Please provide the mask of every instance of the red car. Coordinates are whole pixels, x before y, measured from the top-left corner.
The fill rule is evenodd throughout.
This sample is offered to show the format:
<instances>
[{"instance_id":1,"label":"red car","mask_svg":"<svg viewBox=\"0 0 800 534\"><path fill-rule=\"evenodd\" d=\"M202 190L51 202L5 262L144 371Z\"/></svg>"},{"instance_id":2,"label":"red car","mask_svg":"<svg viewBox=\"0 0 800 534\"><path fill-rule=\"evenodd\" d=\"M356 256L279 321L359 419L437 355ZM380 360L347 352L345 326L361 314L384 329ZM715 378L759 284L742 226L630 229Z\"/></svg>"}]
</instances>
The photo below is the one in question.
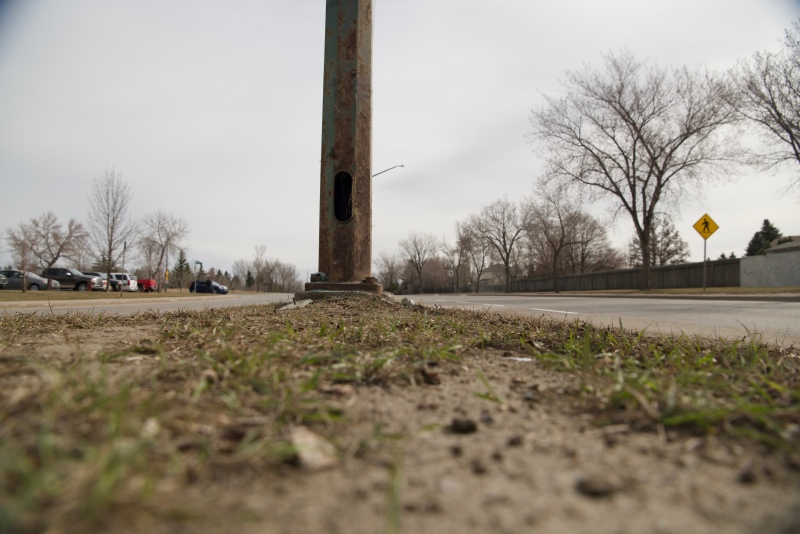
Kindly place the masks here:
<instances>
[{"instance_id":1,"label":"red car","mask_svg":"<svg viewBox=\"0 0 800 534\"><path fill-rule=\"evenodd\" d=\"M140 292L153 292L158 290L158 285L156 279L137 279L136 283Z\"/></svg>"}]
</instances>

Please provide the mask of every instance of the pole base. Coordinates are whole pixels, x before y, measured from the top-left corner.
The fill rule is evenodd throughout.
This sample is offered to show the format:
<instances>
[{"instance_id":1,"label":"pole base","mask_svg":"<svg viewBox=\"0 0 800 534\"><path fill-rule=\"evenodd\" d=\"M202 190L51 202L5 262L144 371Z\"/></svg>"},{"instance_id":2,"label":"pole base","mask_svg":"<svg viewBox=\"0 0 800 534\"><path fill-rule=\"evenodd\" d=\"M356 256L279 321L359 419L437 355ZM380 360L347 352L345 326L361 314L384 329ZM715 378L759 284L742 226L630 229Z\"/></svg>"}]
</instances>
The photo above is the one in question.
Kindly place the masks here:
<instances>
[{"instance_id":1,"label":"pole base","mask_svg":"<svg viewBox=\"0 0 800 534\"><path fill-rule=\"evenodd\" d=\"M375 278L368 278L361 282L334 282L330 281L320 282L309 282L305 284L305 291L312 291L316 290L329 291L360 292L364 292L379 293L383 292L383 286L379 284Z\"/></svg>"}]
</instances>

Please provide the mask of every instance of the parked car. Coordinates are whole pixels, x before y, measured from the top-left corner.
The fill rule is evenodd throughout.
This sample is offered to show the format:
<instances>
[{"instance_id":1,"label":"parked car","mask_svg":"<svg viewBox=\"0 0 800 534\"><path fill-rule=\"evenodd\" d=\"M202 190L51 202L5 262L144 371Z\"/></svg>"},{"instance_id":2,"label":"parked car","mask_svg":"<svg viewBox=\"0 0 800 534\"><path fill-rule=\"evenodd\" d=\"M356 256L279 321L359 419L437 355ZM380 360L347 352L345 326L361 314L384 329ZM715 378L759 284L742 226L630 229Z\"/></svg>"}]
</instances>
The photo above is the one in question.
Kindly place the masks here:
<instances>
[{"instance_id":1,"label":"parked car","mask_svg":"<svg viewBox=\"0 0 800 534\"><path fill-rule=\"evenodd\" d=\"M112 278L117 281L116 289L114 290L119 290L120 286L121 286L122 291L134 292L138 291L137 281L136 276L129 273L111 273Z\"/></svg>"},{"instance_id":2,"label":"parked car","mask_svg":"<svg viewBox=\"0 0 800 534\"><path fill-rule=\"evenodd\" d=\"M4 274L0 274L0 289L4 289L6 286L8 281Z\"/></svg>"},{"instance_id":3,"label":"parked car","mask_svg":"<svg viewBox=\"0 0 800 534\"><path fill-rule=\"evenodd\" d=\"M228 287L207 279L206 281L193 281L191 284L189 289L190 293L194 292L199 293L224 294L228 294Z\"/></svg>"},{"instance_id":4,"label":"parked car","mask_svg":"<svg viewBox=\"0 0 800 534\"><path fill-rule=\"evenodd\" d=\"M27 289L32 291L39 290L47 290L47 279L41 277L33 273L16 270L2 270L0 274L7 279L7 283L3 288L13 290L23 290L23 273L27 277ZM60 283L56 280L51 280L51 290L60 290Z\"/></svg>"},{"instance_id":5,"label":"parked car","mask_svg":"<svg viewBox=\"0 0 800 534\"><path fill-rule=\"evenodd\" d=\"M63 289L72 289L78 291L85 291L90 289L90 284L92 287L102 284L102 278L95 276L88 276L75 269L69 268L48 268L42 275L44 278L57 280Z\"/></svg>"},{"instance_id":6,"label":"parked car","mask_svg":"<svg viewBox=\"0 0 800 534\"><path fill-rule=\"evenodd\" d=\"M157 281L154 279L137 279L136 283L139 291L144 292L152 292L157 291L158 287Z\"/></svg>"},{"instance_id":7,"label":"parked car","mask_svg":"<svg viewBox=\"0 0 800 534\"><path fill-rule=\"evenodd\" d=\"M100 291L104 291L108 288L108 284L107 275L99 272L95 272L83 271L83 274L90 276L100 277L102 280L102 284L99 286L94 286L92 290Z\"/></svg>"}]
</instances>

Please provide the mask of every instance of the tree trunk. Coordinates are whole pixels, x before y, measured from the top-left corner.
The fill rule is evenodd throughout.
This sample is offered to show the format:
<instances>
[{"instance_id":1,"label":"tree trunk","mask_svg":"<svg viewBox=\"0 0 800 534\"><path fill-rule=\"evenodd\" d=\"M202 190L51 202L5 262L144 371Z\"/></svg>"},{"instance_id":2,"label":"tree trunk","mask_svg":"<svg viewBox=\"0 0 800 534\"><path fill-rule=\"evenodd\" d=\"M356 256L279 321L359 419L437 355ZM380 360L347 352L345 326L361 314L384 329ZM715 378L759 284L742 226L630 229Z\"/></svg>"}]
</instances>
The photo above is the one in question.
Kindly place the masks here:
<instances>
[{"instance_id":1,"label":"tree trunk","mask_svg":"<svg viewBox=\"0 0 800 534\"><path fill-rule=\"evenodd\" d=\"M505 263L505 291L506 293L510 293L510 287L511 289L510 280L510 261L509 263Z\"/></svg>"},{"instance_id":2,"label":"tree trunk","mask_svg":"<svg viewBox=\"0 0 800 534\"><path fill-rule=\"evenodd\" d=\"M559 293L558 280L557 260L558 258L557 253L556 255L554 251L553 257L553 261L552 265L553 271L553 287L555 293Z\"/></svg>"},{"instance_id":3,"label":"tree trunk","mask_svg":"<svg viewBox=\"0 0 800 534\"><path fill-rule=\"evenodd\" d=\"M650 233L649 228L646 228L644 232L640 235L640 240L642 251L641 289L646 291L652 289L651 278L651 261L650 238Z\"/></svg>"}]
</instances>

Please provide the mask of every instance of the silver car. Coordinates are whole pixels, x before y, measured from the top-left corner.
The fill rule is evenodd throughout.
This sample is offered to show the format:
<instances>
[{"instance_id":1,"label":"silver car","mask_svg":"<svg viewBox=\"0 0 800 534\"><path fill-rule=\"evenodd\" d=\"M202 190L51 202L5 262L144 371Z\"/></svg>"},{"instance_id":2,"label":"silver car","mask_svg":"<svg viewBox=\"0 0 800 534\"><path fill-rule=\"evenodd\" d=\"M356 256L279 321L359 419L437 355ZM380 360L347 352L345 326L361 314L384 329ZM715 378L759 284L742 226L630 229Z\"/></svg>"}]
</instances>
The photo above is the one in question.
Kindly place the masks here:
<instances>
[{"instance_id":1,"label":"silver car","mask_svg":"<svg viewBox=\"0 0 800 534\"><path fill-rule=\"evenodd\" d=\"M7 283L4 287L4 289L23 290L23 271L13 270L2 270L0 274L4 275L7 279ZM29 272L25 272L27 289L32 291L39 290L46 290L48 281L44 278L36 274ZM51 285L51 290L60 290L60 283L56 280L52 280Z\"/></svg>"}]
</instances>

